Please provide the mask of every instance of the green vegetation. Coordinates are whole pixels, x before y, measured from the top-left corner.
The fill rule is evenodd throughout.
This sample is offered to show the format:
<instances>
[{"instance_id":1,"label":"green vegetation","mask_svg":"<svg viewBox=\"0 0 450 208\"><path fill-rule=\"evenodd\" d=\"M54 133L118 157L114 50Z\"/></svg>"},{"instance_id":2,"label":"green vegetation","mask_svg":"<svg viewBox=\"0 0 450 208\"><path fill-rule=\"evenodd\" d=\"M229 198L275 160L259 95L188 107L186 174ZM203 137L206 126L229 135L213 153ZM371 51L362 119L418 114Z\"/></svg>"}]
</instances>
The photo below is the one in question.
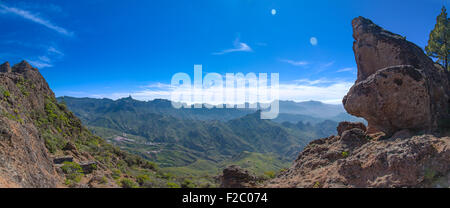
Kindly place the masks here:
<instances>
[{"instance_id":1,"label":"green vegetation","mask_svg":"<svg viewBox=\"0 0 450 208\"><path fill-rule=\"evenodd\" d=\"M142 174L138 176L137 177L137 183L141 186L145 186L151 184L151 180L149 176L147 175Z\"/></svg>"},{"instance_id":2,"label":"green vegetation","mask_svg":"<svg viewBox=\"0 0 450 208\"><path fill-rule=\"evenodd\" d=\"M342 157L346 158L347 156L348 158L349 154L347 151L343 151L342 153Z\"/></svg>"},{"instance_id":3,"label":"green vegetation","mask_svg":"<svg viewBox=\"0 0 450 208\"><path fill-rule=\"evenodd\" d=\"M276 177L276 173L273 171L268 171L264 172L264 175L271 179L275 178Z\"/></svg>"},{"instance_id":4,"label":"green vegetation","mask_svg":"<svg viewBox=\"0 0 450 208\"><path fill-rule=\"evenodd\" d=\"M27 90L27 86L29 85L29 81L26 81L23 77L19 77L21 78L16 82L16 87L19 88L19 89L24 96L28 96L29 94L29 92Z\"/></svg>"},{"instance_id":5,"label":"green vegetation","mask_svg":"<svg viewBox=\"0 0 450 208\"><path fill-rule=\"evenodd\" d=\"M448 64L450 53L450 29L449 20L447 16L446 8L443 6L441 14L436 18L436 24L434 28L431 32L429 38L428 44L425 48L427 55L433 58L437 58L437 61L443 65L445 69L450 70Z\"/></svg>"},{"instance_id":6,"label":"green vegetation","mask_svg":"<svg viewBox=\"0 0 450 208\"><path fill-rule=\"evenodd\" d=\"M113 169L112 171L112 175L113 179L117 180L118 179L119 179L122 173L121 172L119 169Z\"/></svg>"},{"instance_id":7,"label":"green vegetation","mask_svg":"<svg viewBox=\"0 0 450 208\"><path fill-rule=\"evenodd\" d=\"M158 178L158 175L164 175L154 162L146 160L139 156L127 153L108 143L100 137L94 135L82 125L80 120L72 113L68 111L66 105L62 103L58 103L54 97L47 96L45 100L44 112L32 112L31 116L39 129L44 139L46 146L50 153L59 155L64 153L62 150L68 142L72 142L80 153L85 152L93 156L102 166L111 170L111 177L120 187L153 187L151 186L165 187L168 180L162 178ZM63 170L66 174L66 185L71 186L79 182L84 176L80 169L78 164L63 164ZM108 178L105 177L99 182L104 184L108 183ZM136 183L139 175L141 184ZM180 180L175 177L170 178L175 181ZM148 178L141 178L145 174Z\"/></svg>"},{"instance_id":8,"label":"green vegetation","mask_svg":"<svg viewBox=\"0 0 450 208\"><path fill-rule=\"evenodd\" d=\"M313 188L320 188L321 184L320 186L320 182L315 182L313 186Z\"/></svg>"},{"instance_id":9,"label":"green vegetation","mask_svg":"<svg viewBox=\"0 0 450 208\"><path fill-rule=\"evenodd\" d=\"M137 184L133 181L131 179L125 178L126 179L122 179L120 182L122 188L138 188Z\"/></svg>"},{"instance_id":10,"label":"green vegetation","mask_svg":"<svg viewBox=\"0 0 450 208\"><path fill-rule=\"evenodd\" d=\"M62 137L58 135L56 135L48 131L44 132L43 132L42 136L43 136L45 143L46 146L50 153L55 153L60 150L65 146L66 142L66 140Z\"/></svg>"},{"instance_id":11,"label":"green vegetation","mask_svg":"<svg viewBox=\"0 0 450 208\"><path fill-rule=\"evenodd\" d=\"M180 185L176 184L178 183L172 182L167 182L167 187L170 188L181 188Z\"/></svg>"},{"instance_id":12,"label":"green vegetation","mask_svg":"<svg viewBox=\"0 0 450 208\"><path fill-rule=\"evenodd\" d=\"M108 183L108 180L106 176L103 176L100 181L101 184L105 184Z\"/></svg>"},{"instance_id":13,"label":"green vegetation","mask_svg":"<svg viewBox=\"0 0 450 208\"><path fill-rule=\"evenodd\" d=\"M196 186L192 181L188 179L184 179L184 180L181 184L181 188L196 188Z\"/></svg>"},{"instance_id":14,"label":"green vegetation","mask_svg":"<svg viewBox=\"0 0 450 208\"><path fill-rule=\"evenodd\" d=\"M437 172L431 169L427 168L425 171L424 175L424 179L428 182L433 182L437 174L435 173Z\"/></svg>"},{"instance_id":15,"label":"green vegetation","mask_svg":"<svg viewBox=\"0 0 450 208\"><path fill-rule=\"evenodd\" d=\"M6 99L10 97L11 95L9 91L7 90L2 86L0 86L0 95L2 95L4 99Z\"/></svg>"}]
</instances>

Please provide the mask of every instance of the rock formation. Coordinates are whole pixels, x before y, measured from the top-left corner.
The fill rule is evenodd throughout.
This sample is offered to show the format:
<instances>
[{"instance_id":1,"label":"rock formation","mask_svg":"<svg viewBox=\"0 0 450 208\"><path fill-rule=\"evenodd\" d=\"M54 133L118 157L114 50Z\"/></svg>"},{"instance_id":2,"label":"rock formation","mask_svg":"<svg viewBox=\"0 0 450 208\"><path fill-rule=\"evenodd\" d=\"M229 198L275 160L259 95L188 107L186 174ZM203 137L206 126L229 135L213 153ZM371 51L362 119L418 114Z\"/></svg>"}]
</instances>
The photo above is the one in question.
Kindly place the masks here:
<instances>
[{"instance_id":1,"label":"rock formation","mask_svg":"<svg viewBox=\"0 0 450 208\"><path fill-rule=\"evenodd\" d=\"M38 70L26 62L26 60L11 67L8 62L0 65L0 187L94 187L118 187L112 176L112 168L118 168L118 163L122 167L130 168L134 166L147 171L152 171L153 166L148 162L136 156L132 156L107 144L105 140L95 136L82 125L80 120L62 104L57 102L53 92ZM101 160L96 158L108 158Z\"/></svg>"},{"instance_id":2,"label":"rock formation","mask_svg":"<svg viewBox=\"0 0 450 208\"><path fill-rule=\"evenodd\" d=\"M376 187L380 188L393 187L450 187L450 137L439 138L429 135L416 136L406 139L374 141L359 129L352 129L344 132L342 137L333 136L310 143L299 156L290 169L268 183L264 187L312 187L322 188L355 187Z\"/></svg>"},{"instance_id":3,"label":"rock formation","mask_svg":"<svg viewBox=\"0 0 450 208\"><path fill-rule=\"evenodd\" d=\"M54 169L52 160L48 153L39 131L27 114L32 113L32 109L44 108L44 97L36 93L30 93L25 91L25 79L33 83L33 88L43 94L52 95L48 85L39 73L35 70L31 70L29 64L25 62L20 63L11 68L8 62L0 66L0 96L1 100L0 109L0 187L55 187L60 183L61 179Z\"/></svg>"},{"instance_id":4,"label":"rock formation","mask_svg":"<svg viewBox=\"0 0 450 208\"><path fill-rule=\"evenodd\" d=\"M256 177L252 175L246 170L243 169L238 166L234 165L231 165L223 170L223 175L220 176L221 185L219 186L222 188L242 188L251 187L255 185Z\"/></svg>"},{"instance_id":5,"label":"rock formation","mask_svg":"<svg viewBox=\"0 0 450 208\"><path fill-rule=\"evenodd\" d=\"M302 152L289 170L263 185L265 187L407 187L450 187L450 137L445 137L450 131L450 98L449 73L425 55L421 49L401 36L388 32L365 18L359 17L353 20L354 40L354 49L358 70L358 79L343 100L344 107L350 114L365 118L368 122L368 128L359 123L341 122L338 127L338 136L332 136L311 142Z\"/></svg>"},{"instance_id":6,"label":"rock formation","mask_svg":"<svg viewBox=\"0 0 450 208\"><path fill-rule=\"evenodd\" d=\"M7 73L11 72L12 69L11 68L9 62L5 62L5 63L0 65L0 72L4 72Z\"/></svg>"},{"instance_id":7,"label":"rock formation","mask_svg":"<svg viewBox=\"0 0 450 208\"><path fill-rule=\"evenodd\" d=\"M365 132L366 131L366 127L363 123L359 122L355 123L351 122L340 122L337 128L338 135L341 136L343 132L348 130L356 128L360 129Z\"/></svg>"},{"instance_id":8,"label":"rock formation","mask_svg":"<svg viewBox=\"0 0 450 208\"><path fill-rule=\"evenodd\" d=\"M368 122L368 131L372 133L381 131L389 136L400 130L406 129L416 132L423 132L432 133L437 131L440 125L450 117L450 86L448 73L426 56L421 48L408 41L403 37L387 31L376 25L371 21L362 17L358 17L352 21L355 41L353 47L358 68L358 77L355 84L344 98L343 103L346 110L353 115L365 118Z\"/></svg>"}]
</instances>

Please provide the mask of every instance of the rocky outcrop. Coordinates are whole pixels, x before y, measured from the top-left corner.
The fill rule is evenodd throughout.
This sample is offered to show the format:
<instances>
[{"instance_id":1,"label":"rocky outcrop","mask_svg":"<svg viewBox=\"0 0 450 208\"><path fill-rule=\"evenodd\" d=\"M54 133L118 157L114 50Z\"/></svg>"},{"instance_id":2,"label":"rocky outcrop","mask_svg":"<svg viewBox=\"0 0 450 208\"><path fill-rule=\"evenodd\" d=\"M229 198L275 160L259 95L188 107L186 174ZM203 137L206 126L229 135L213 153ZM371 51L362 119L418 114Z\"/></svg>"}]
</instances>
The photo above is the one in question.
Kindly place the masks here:
<instances>
[{"instance_id":1,"label":"rocky outcrop","mask_svg":"<svg viewBox=\"0 0 450 208\"><path fill-rule=\"evenodd\" d=\"M40 132L29 115L33 114L33 109L44 109L44 98L43 94L53 96L48 85L38 71L34 69L26 62L22 62L11 68L7 62L0 67L0 147L0 187L56 187L60 184L62 179L55 170L53 163L42 138ZM27 91L33 88L33 92Z\"/></svg>"},{"instance_id":2,"label":"rocky outcrop","mask_svg":"<svg viewBox=\"0 0 450 208\"><path fill-rule=\"evenodd\" d=\"M86 161L84 162L80 162L79 164L82 169L84 173L89 174L93 172L94 172L94 171L97 167L97 162L95 161Z\"/></svg>"},{"instance_id":3,"label":"rocky outcrop","mask_svg":"<svg viewBox=\"0 0 450 208\"><path fill-rule=\"evenodd\" d=\"M413 132L434 133L438 131L440 127L450 116L450 86L448 73L426 56L421 48L408 41L403 37L392 33L383 29L367 19L360 17L352 21L355 42L353 47L358 68L358 77L355 84L344 98L343 103L346 110L353 115L365 118L368 122L368 131L372 133L381 131L389 136L398 131L407 129Z\"/></svg>"},{"instance_id":4,"label":"rocky outcrop","mask_svg":"<svg viewBox=\"0 0 450 208\"><path fill-rule=\"evenodd\" d=\"M0 72L10 73L12 70L10 66L9 62L5 62L5 63L0 65Z\"/></svg>"},{"instance_id":5,"label":"rocky outcrop","mask_svg":"<svg viewBox=\"0 0 450 208\"><path fill-rule=\"evenodd\" d=\"M71 156L63 156L59 157L55 157L53 160L53 163L56 164L63 164L65 162L73 162L73 157Z\"/></svg>"},{"instance_id":6,"label":"rocky outcrop","mask_svg":"<svg viewBox=\"0 0 450 208\"><path fill-rule=\"evenodd\" d=\"M450 187L450 137L437 138L431 135L414 136L408 139L391 139L379 141L374 141L358 129L344 131L343 136L333 136L312 142L299 156L290 169L265 185L265 187L308 187L312 188L363 187Z\"/></svg>"},{"instance_id":7,"label":"rocky outcrop","mask_svg":"<svg viewBox=\"0 0 450 208\"><path fill-rule=\"evenodd\" d=\"M365 132L366 131L366 127L363 123L359 122L340 122L337 128L338 135L341 136L343 132L348 130L356 128L361 130Z\"/></svg>"},{"instance_id":8,"label":"rocky outcrop","mask_svg":"<svg viewBox=\"0 0 450 208\"><path fill-rule=\"evenodd\" d=\"M220 177L221 184L220 187L223 188L243 188L252 187L255 185L256 177L251 174L246 170L245 170L240 167L235 165L231 165L223 170L223 173Z\"/></svg>"},{"instance_id":9,"label":"rocky outcrop","mask_svg":"<svg viewBox=\"0 0 450 208\"><path fill-rule=\"evenodd\" d=\"M332 136L311 142L301 153L290 169L280 174L277 178L266 183L263 187L314 187L318 188L349 187L450 187L450 137L444 137L449 128L450 97L449 74L425 55L421 49L401 36L389 32L374 24L370 20L360 17L353 20L354 40L354 49L358 70L358 77L355 84L344 98L343 103L348 113L368 120L368 129L362 124L343 122L338 125L338 136Z\"/></svg>"}]
</instances>

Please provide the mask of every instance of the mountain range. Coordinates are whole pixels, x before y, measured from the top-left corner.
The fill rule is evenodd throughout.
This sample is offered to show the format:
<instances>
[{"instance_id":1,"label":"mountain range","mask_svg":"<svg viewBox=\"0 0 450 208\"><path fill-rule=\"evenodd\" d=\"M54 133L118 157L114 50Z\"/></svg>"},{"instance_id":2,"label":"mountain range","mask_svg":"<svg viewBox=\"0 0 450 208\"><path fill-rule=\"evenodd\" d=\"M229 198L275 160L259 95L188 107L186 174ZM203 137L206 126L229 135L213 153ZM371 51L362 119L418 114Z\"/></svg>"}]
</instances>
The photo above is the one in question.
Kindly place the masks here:
<instances>
[{"instance_id":1,"label":"mountain range","mask_svg":"<svg viewBox=\"0 0 450 208\"><path fill-rule=\"evenodd\" d=\"M241 161L257 163L259 157L265 167L249 166L257 174L262 174L269 171L277 171L282 167L287 167L295 158L300 151L312 140L336 133L337 122L340 116L345 115L342 106L326 104L314 101L300 103L288 101L280 101L280 117L275 120L260 120L260 110L252 109L228 109L222 108L204 109L175 109L168 100L139 101L129 97L116 100L87 98L59 97L58 101L65 104L72 111L96 134L127 151L140 155L175 173L179 172L188 175L204 176L204 174L217 174L225 165L238 163L236 157ZM198 168L200 162L203 168ZM346 116L354 120L358 119Z\"/></svg>"}]
</instances>

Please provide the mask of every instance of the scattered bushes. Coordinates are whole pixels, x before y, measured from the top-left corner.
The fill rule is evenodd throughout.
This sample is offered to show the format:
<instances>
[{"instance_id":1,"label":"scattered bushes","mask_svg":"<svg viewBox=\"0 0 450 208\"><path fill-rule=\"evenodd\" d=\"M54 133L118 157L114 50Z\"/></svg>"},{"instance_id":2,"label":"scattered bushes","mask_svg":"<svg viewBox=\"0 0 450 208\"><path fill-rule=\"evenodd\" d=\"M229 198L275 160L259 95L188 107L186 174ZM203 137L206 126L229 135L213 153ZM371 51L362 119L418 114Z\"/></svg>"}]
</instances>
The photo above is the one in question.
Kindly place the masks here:
<instances>
[{"instance_id":1,"label":"scattered bushes","mask_svg":"<svg viewBox=\"0 0 450 208\"><path fill-rule=\"evenodd\" d=\"M9 98L11 95L9 91L4 88L5 87L0 86L0 93L4 98L5 99Z\"/></svg>"},{"instance_id":2,"label":"scattered bushes","mask_svg":"<svg viewBox=\"0 0 450 208\"><path fill-rule=\"evenodd\" d=\"M25 86L27 86L29 81L27 81L22 77L20 77L20 78L16 84L16 87L19 88L19 89L24 96L28 96L29 94L28 90L27 92L27 87Z\"/></svg>"},{"instance_id":3,"label":"scattered bushes","mask_svg":"<svg viewBox=\"0 0 450 208\"><path fill-rule=\"evenodd\" d=\"M145 186L150 184L151 182L150 177L148 175L142 174L143 175L138 175L136 178L139 185L141 186Z\"/></svg>"},{"instance_id":4,"label":"scattered bushes","mask_svg":"<svg viewBox=\"0 0 450 208\"><path fill-rule=\"evenodd\" d=\"M273 171L268 171L264 172L264 175L271 179L275 178L276 177L276 173Z\"/></svg>"},{"instance_id":5,"label":"scattered bushes","mask_svg":"<svg viewBox=\"0 0 450 208\"><path fill-rule=\"evenodd\" d=\"M347 156L348 158L349 154L347 151L343 151L345 152L342 152L342 157L346 158Z\"/></svg>"},{"instance_id":6,"label":"scattered bushes","mask_svg":"<svg viewBox=\"0 0 450 208\"><path fill-rule=\"evenodd\" d=\"M119 169L113 169L112 171L112 175L113 179L117 180L118 179L119 179L122 173L121 172Z\"/></svg>"},{"instance_id":7,"label":"scattered bushes","mask_svg":"<svg viewBox=\"0 0 450 208\"><path fill-rule=\"evenodd\" d=\"M173 182L167 182L167 184L166 184L168 188L181 188L177 183Z\"/></svg>"},{"instance_id":8,"label":"scattered bushes","mask_svg":"<svg viewBox=\"0 0 450 208\"><path fill-rule=\"evenodd\" d=\"M138 188L138 187L135 182L130 179L126 178L124 180L123 178L120 182L121 187L124 188Z\"/></svg>"},{"instance_id":9,"label":"scattered bushes","mask_svg":"<svg viewBox=\"0 0 450 208\"><path fill-rule=\"evenodd\" d=\"M81 178L84 176L83 171L80 165L74 162L64 162L62 167L61 168L64 174L65 172L66 176L66 185L71 185L75 182L76 183L80 182Z\"/></svg>"},{"instance_id":10,"label":"scattered bushes","mask_svg":"<svg viewBox=\"0 0 450 208\"><path fill-rule=\"evenodd\" d=\"M59 136L48 131L42 133L43 139L44 137L45 144L50 153L55 153L63 148L66 144L66 143L65 139Z\"/></svg>"},{"instance_id":11,"label":"scattered bushes","mask_svg":"<svg viewBox=\"0 0 450 208\"><path fill-rule=\"evenodd\" d=\"M196 184L192 182L192 181L188 179L184 179L184 180L181 185L181 188L195 188L196 186Z\"/></svg>"}]
</instances>

